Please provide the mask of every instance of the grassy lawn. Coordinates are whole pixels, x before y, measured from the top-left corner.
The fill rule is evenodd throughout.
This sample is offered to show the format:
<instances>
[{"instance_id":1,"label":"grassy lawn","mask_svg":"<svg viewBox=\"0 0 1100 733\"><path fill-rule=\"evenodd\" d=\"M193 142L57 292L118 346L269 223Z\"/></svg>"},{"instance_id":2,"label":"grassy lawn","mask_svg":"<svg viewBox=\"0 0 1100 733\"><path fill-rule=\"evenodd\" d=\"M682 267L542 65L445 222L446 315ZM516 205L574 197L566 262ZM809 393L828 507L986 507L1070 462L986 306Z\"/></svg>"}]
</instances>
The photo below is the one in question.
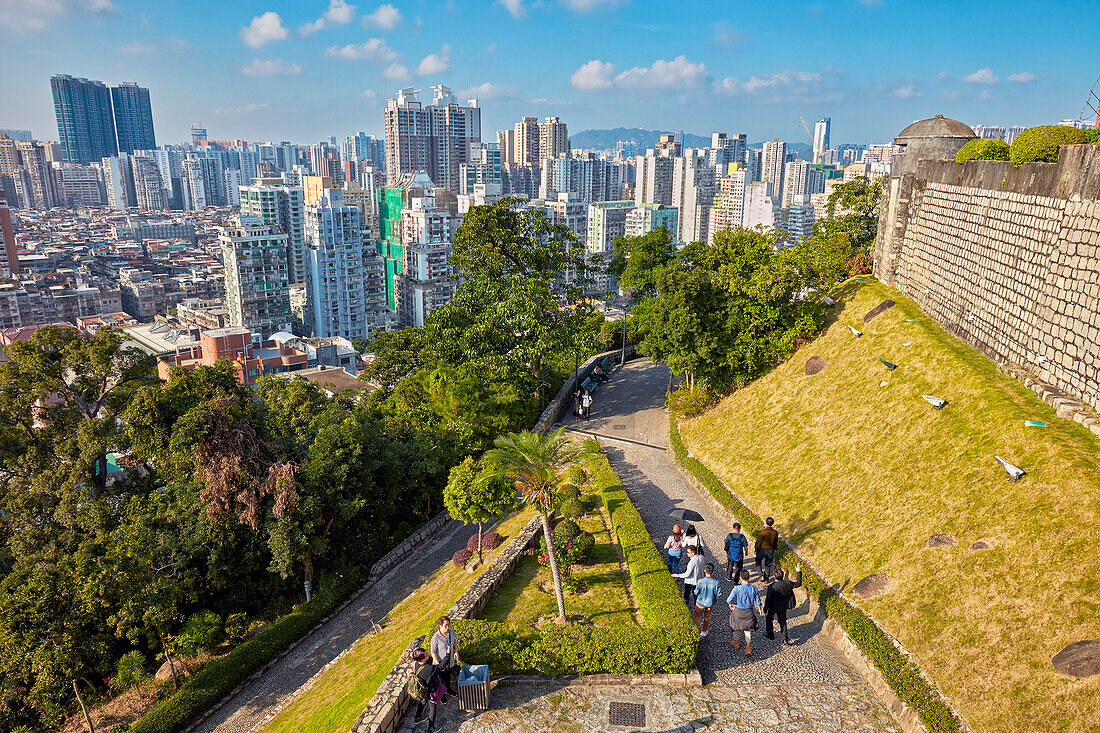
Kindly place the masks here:
<instances>
[{"instance_id":1,"label":"grassy lawn","mask_svg":"<svg viewBox=\"0 0 1100 733\"><path fill-rule=\"evenodd\" d=\"M613 543L599 508L585 516L576 520L580 527L594 535L595 545L592 554L586 563L575 568L574 577L585 584L586 590L579 595L566 595L566 606L568 614L580 614L592 619L594 626L637 626L633 608L627 594L621 567L622 557L620 548ZM557 616L555 596L540 589L541 583L552 589L549 567L539 567L536 557L528 556L520 561L511 577L504 581L479 617L485 620L506 622L516 625L533 625L541 616Z\"/></svg>"},{"instance_id":2,"label":"grassy lawn","mask_svg":"<svg viewBox=\"0 0 1100 733\"><path fill-rule=\"evenodd\" d=\"M417 636L433 631L436 620L458 600L478 576L456 568L449 562L414 593L399 603L389 614L388 622L380 633L359 639L348 653L324 671L311 687L283 710L263 730L275 733L295 733L300 731L344 733L350 729L410 641ZM495 530L503 536L504 542L491 553L486 553L486 565L533 516L533 510L525 509L504 520ZM476 533L476 527L471 527L470 534Z\"/></svg>"},{"instance_id":3,"label":"grassy lawn","mask_svg":"<svg viewBox=\"0 0 1100 733\"><path fill-rule=\"evenodd\" d=\"M680 422L686 446L761 515L774 515L780 528L833 581L847 588L870 573L887 572L895 584L890 593L858 603L901 640L976 731L1100 731L1100 676L1076 682L1059 676L1050 664L1051 657L1072 642L1100 637L1100 440L1080 426L1060 419L1030 391L939 326L911 301L867 277L865 285L850 281L838 291L837 320L789 361L702 416ZM1024 468L1029 474L1013 484L994 460L994 453ZM951 533L959 543L946 549L923 549L930 534ZM898 304L865 325L861 317L887 297ZM821 374L806 377L803 365L814 354L829 364ZM937 412L920 395L942 396L949 405ZM993 550L974 552L967 547L978 539L992 540ZM1046 421L1048 428L1024 427L1028 419ZM881 364L880 357L899 366L892 373ZM864 332L857 339L846 325Z\"/></svg>"}]
</instances>

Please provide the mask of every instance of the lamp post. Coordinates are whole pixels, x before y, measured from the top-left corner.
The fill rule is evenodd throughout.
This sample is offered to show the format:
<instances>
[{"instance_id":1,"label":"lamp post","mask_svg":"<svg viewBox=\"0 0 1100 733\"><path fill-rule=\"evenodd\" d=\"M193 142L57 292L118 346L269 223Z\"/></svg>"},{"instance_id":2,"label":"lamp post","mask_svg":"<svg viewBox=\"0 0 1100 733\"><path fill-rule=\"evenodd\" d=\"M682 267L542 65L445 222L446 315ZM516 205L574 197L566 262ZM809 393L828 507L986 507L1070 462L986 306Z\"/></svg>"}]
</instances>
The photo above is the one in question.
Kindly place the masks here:
<instances>
[{"instance_id":1,"label":"lamp post","mask_svg":"<svg viewBox=\"0 0 1100 733\"><path fill-rule=\"evenodd\" d=\"M615 304L620 307L622 315L623 326L622 341L620 360L620 366L625 365L625 350L627 330L627 317L628 311L632 303L630 296L621 296L615 299Z\"/></svg>"}]
</instances>

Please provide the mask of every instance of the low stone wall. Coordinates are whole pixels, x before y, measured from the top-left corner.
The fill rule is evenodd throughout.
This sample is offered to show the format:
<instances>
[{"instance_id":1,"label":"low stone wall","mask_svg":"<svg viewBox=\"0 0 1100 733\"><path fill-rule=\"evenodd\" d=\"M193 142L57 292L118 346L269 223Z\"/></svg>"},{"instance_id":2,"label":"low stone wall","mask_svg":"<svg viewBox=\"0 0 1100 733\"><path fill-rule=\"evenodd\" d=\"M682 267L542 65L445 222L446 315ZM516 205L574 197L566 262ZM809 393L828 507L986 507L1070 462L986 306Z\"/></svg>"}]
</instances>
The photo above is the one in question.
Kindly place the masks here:
<instances>
[{"instance_id":1,"label":"low stone wall","mask_svg":"<svg viewBox=\"0 0 1100 733\"><path fill-rule=\"evenodd\" d=\"M582 364L577 370L575 374L571 374L552 401L545 409L531 432L546 433L556 423L561 415L567 408L572 406L572 395L575 390L575 385L582 384L591 374L597 362L604 357L610 357L617 362L623 353L621 348L595 355ZM635 357L636 352L634 344L628 344L625 349L625 358L629 360Z\"/></svg>"},{"instance_id":2,"label":"low stone wall","mask_svg":"<svg viewBox=\"0 0 1100 733\"><path fill-rule=\"evenodd\" d=\"M1058 417L1078 423L1089 429L1095 435L1100 436L1100 415L1080 400L1045 382L1018 365L1014 364L1001 364L998 368L1003 372L1021 381L1047 404L1054 408Z\"/></svg>"},{"instance_id":3,"label":"low stone wall","mask_svg":"<svg viewBox=\"0 0 1100 733\"><path fill-rule=\"evenodd\" d=\"M426 637L420 636L411 642L394 667L381 684L362 714L351 729L351 733L391 733L398 728L405 713L412 704L412 700L406 692L406 686L415 664L409 659L412 652L423 645ZM541 517L535 516L508 544L497 556L494 561L451 608L446 615L454 619L472 618L481 611L503 581L510 577L523 552L533 544L541 529Z\"/></svg>"},{"instance_id":4,"label":"low stone wall","mask_svg":"<svg viewBox=\"0 0 1100 733\"><path fill-rule=\"evenodd\" d=\"M434 534L451 519L448 513L445 509L423 525L391 550L373 565L368 575L368 582L374 582L385 575L403 560L408 557L410 551L421 544L425 539Z\"/></svg>"}]
</instances>

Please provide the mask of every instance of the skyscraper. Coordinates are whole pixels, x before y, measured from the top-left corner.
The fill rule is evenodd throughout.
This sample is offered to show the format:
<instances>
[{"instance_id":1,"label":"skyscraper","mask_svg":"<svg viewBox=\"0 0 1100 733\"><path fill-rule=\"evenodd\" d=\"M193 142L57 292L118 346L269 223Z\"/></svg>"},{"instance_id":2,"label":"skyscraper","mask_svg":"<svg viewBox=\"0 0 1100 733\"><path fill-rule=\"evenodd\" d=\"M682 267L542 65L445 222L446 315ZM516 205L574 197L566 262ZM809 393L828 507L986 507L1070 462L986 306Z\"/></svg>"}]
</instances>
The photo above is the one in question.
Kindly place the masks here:
<instances>
[{"instance_id":1,"label":"skyscraper","mask_svg":"<svg viewBox=\"0 0 1100 733\"><path fill-rule=\"evenodd\" d=\"M242 186L240 192L241 215L261 218L267 224L276 226L287 235L288 280L292 284L305 283L305 255L303 250L305 238L305 193L302 187L288 185L281 179L258 179L255 184Z\"/></svg>"},{"instance_id":2,"label":"skyscraper","mask_svg":"<svg viewBox=\"0 0 1100 733\"><path fill-rule=\"evenodd\" d=\"M117 155L118 151L115 133L110 92L102 82L64 75L51 76L51 86L60 142L64 162L83 164L94 162Z\"/></svg>"},{"instance_id":3,"label":"skyscraper","mask_svg":"<svg viewBox=\"0 0 1100 733\"><path fill-rule=\"evenodd\" d=\"M540 160L566 155L569 150L569 143L566 123L561 122L558 117L546 117L544 122L538 123L538 152Z\"/></svg>"},{"instance_id":4,"label":"skyscraper","mask_svg":"<svg viewBox=\"0 0 1100 733\"><path fill-rule=\"evenodd\" d=\"M288 330L294 319L290 304L286 256L286 235L257 217L240 216L234 224L220 228L219 235L226 280L226 305L231 326L247 328L266 337L277 331Z\"/></svg>"},{"instance_id":5,"label":"skyscraper","mask_svg":"<svg viewBox=\"0 0 1100 733\"><path fill-rule=\"evenodd\" d=\"M776 139L764 143L760 180L771 184L771 194L777 202L781 197L783 186L783 180L787 151L787 144Z\"/></svg>"},{"instance_id":6,"label":"skyscraper","mask_svg":"<svg viewBox=\"0 0 1100 733\"><path fill-rule=\"evenodd\" d=\"M515 163L515 136L514 129L498 130L497 137L497 142L501 155L502 166Z\"/></svg>"},{"instance_id":7,"label":"skyscraper","mask_svg":"<svg viewBox=\"0 0 1100 733\"><path fill-rule=\"evenodd\" d=\"M149 94L149 90L132 82L124 82L119 85L111 88L111 96L114 113L114 120L119 152L131 153L137 150L153 150L156 145Z\"/></svg>"},{"instance_id":8,"label":"skyscraper","mask_svg":"<svg viewBox=\"0 0 1100 733\"><path fill-rule=\"evenodd\" d=\"M515 124L513 141L515 162L520 164L529 165L540 163L541 159L539 148L539 125L536 117L524 117Z\"/></svg>"},{"instance_id":9,"label":"skyscraper","mask_svg":"<svg viewBox=\"0 0 1100 733\"><path fill-rule=\"evenodd\" d=\"M470 106L460 106L451 90L444 85L432 86L434 93L433 102L425 107L418 99L419 90L408 88L400 90L394 99L390 99L384 112L386 181L392 184L419 170L425 171L434 183L455 192L459 190L460 166L468 162L470 143L481 142L481 111L476 105L476 100L470 100Z\"/></svg>"},{"instance_id":10,"label":"skyscraper","mask_svg":"<svg viewBox=\"0 0 1100 733\"><path fill-rule=\"evenodd\" d=\"M830 148L830 135L831 117L822 117L817 122L814 129L812 163L820 165L823 152Z\"/></svg>"},{"instance_id":11,"label":"skyscraper","mask_svg":"<svg viewBox=\"0 0 1100 733\"><path fill-rule=\"evenodd\" d=\"M378 257L376 252L366 253L361 232L358 207L343 205L341 189L328 189L320 199L306 208L306 284L307 304L306 331L311 335L322 337L342 336L349 339L369 336L368 311L365 295L364 257Z\"/></svg>"},{"instance_id":12,"label":"skyscraper","mask_svg":"<svg viewBox=\"0 0 1100 733\"><path fill-rule=\"evenodd\" d=\"M47 160L45 150L39 142L15 141L15 146L20 159L22 168L26 174L22 179L27 190L24 194L31 207L37 209L48 209L60 204L53 172Z\"/></svg>"},{"instance_id":13,"label":"skyscraper","mask_svg":"<svg viewBox=\"0 0 1100 733\"><path fill-rule=\"evenodd\" d=\"M0 275L7 276L19 273L19 266L14 231L12 224L10 209L5 199L0 196Z\"/></svg>"},{"instance_id":14,"label":"skyscraper","mask_svg":"<svg viewBox=\"0 0 1100 733\"><path fill-rule=\"evenodd\" d=\"M191 124L191 131L192 145L197 145L201 142L208 140L207 131L206 127L200 122Z\"/></svg>"}]
</instances>

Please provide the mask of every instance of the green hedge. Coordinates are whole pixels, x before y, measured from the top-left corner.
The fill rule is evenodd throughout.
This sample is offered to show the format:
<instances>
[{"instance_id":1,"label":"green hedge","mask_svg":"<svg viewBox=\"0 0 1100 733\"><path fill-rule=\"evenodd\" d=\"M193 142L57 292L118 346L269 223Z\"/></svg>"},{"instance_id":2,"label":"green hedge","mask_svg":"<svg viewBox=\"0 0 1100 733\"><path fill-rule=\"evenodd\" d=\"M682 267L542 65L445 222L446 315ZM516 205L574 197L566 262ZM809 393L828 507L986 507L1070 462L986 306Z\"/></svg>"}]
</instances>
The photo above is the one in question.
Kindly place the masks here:
<instances>
[{"instance_id":1,"label":"green hedge","mask_svg":"<svg viewBox=\"0 0 1100 733\"><path fill-rule=\"evenodd\" d=\"M963 145L956 156L956 162L960 164L968 160L999 160L1006 161L1010 160L1010 146L1001 139L990 139L976 138Z\"/></svg>"},{"instance_id":2,"label":"green hedge","mask_svg":"<svg viewBox=\"0 0 1100 733\"><path fill-rule=\"evenodd\" d=\"M286 616L251 639L239 645L225 656L210 660L193 676L185 681L171 697L159 703L129 728L130 733L173 733L183 730L257 670L307 633L324 617L330 613L359 586L361 580L357 573L351 573L320 592L308 603L303 604Z\"/></svg>"},{"instance_id":3,"label":"green hedge","mask_svg":"<svg viewBox=\"0 0 1100 733\"><path fill-rule=\"evenodd\" d=\"M1046 125L1029 128L1017 136L1010 147L1010 159L1013 165L1017 167L1026 162L1058 162L1060 145L1082 144L1088 142L1089 136L1085 130L1061 125Z\"/></svg>"},{"instance_id":4,"label":"green hedge","mask_svg":"<svg viewBox=\"0 0 1100 733\"><path fill-rule=\"evenodd\" d=\"M533 672L547 675L685 673L695 665L698 642L698 630L643 522L604 455L590 459L594 482L610 514L612 526L628 564L633 590L646 627L607 628L580 626L559 627L550 625L540 630L481 620L457 620L453 622L457 634L462 637L461 654L465 661L488 664L494 674Z\"/></svg>"},{"instance_id":5,"label":"green hedge","mask_svg":"<svg viewBox=\"0 0 1100 733\"><path fill-rule=\"evenodd\" d=\"M917 713L931 733L957 733L960 729L960 722L936 691L921 675L919 668L905 657L872 619L841 597L817 574L808 570L803 577L803 586L834 621L840 625L865 656L872 660L896 695ZM747 535L754 536L763 526L762 520L747 506L737 499L707 467L689 454L681 439L675 413L670 415L670 441L676 460L711 493L714 498L737 517ZM792 549L784 544L777 551L777 560L787 565L798 561Z\"/></svg>"}]
</instances>

